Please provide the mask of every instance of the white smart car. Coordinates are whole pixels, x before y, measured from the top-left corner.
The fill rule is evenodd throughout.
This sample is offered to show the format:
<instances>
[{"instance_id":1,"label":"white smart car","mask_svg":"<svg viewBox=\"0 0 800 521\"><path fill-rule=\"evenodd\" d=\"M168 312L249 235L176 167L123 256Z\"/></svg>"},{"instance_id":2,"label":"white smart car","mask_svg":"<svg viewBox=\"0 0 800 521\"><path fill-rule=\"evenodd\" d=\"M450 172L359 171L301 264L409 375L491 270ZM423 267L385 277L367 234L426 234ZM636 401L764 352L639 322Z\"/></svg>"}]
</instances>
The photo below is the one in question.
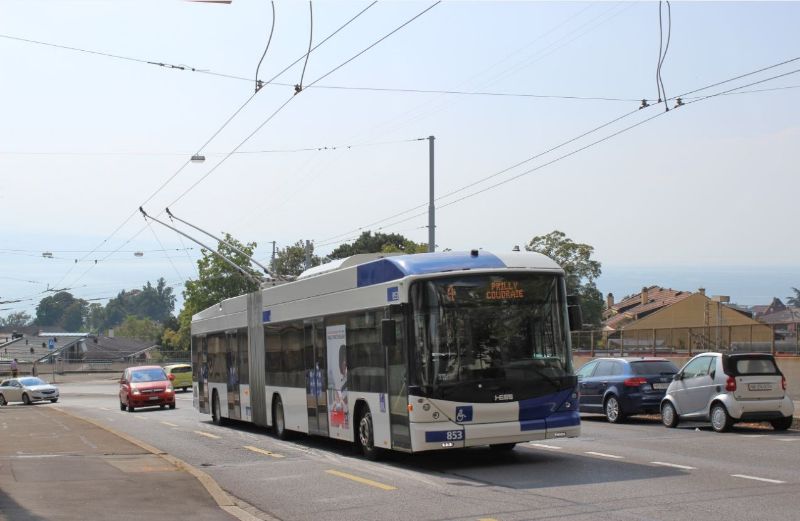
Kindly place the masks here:
<instances>
[{"instance_id":1,"label":"white smart car","mask_svg":"<svg viewBox=\"0 0 800 521\"><path fill-rule=\"evenodd\" d=\"M673 378L661 403L662 421L665 426L674 427L682 420L710 421L714 430L720 433L728 430L734 423L744 421L769 421L775 430L785 430L792 426L794 409L793 402L786 393L786 380L777 365L773 356L769 354L737 354L703 353L692 358Z\"/></svg>"},{"instance_id":2,"label":"white smart car","mask_svg":"<svg viewBox=\"0 0 800 521\"><path fill-rule=\"evenodd\" d=\"M8 379L0 383L0 405L5 405L10 402L22 402L28 405L34 402L48 400L53 403L57 402L59 395L59 391L57 387L44 381L37 377L21 377L17 378Z\"/></svg>"}]
</instances>

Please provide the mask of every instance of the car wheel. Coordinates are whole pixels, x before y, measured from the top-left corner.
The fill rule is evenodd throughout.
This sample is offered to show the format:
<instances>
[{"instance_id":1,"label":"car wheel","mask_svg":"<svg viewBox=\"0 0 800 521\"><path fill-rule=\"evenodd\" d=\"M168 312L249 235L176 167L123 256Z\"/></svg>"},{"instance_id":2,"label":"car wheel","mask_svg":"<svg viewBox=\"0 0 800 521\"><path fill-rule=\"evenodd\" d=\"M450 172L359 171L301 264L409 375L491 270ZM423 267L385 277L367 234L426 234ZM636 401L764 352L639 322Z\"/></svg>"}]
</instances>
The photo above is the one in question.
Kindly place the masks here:
<instances>
[{"instance_id":1,"label":"car wheel","mask_svg":"<svg viewBox=\"0 0 800 521\"><path fill-rule=\"evenodd\" d=\"M169 403L169 409L174 409L176 408L176 404L175 403L171 403L170 405Z\"/></svg>"},{"instance_id":2,"label":"car wheel","mask_svg":"<svg viewBox=\"0 0 800 521\"><path fill-rule=\"evenodd\" d=\"M619 423L624 420L624 416L621 410L619 402L616 396L610 395L606 400L604 407L605 416L610 423Z\"/></svg>"},{"instance_id":3,"label":"car wheel","mask_svg":"<svg viewBox=\"0 0 800 521\"><path fill-rule=\"evenodd\" d=\"M363 411L358 421L357 442L361 452L368 460L374 461L378 459L380 455L380 450L374 446L374 431L371 413L368 407L364 406Z\"/></svg>"},{"instance_id":4,"label":"car wheel","mask_svg":"<svg viewBox=\"0 0 800 521\"><path fill-rule=\"evenodd\" d=\"M4 406L7 405L7 401L6 400L2 394L0 394L0 406Z\"/></svg>"},{"instance_id":5,"label":"car wheel","mask_svg":"<svg viewBox=\"0 0 800 521\"><path fill-rule=\"evenodd\" d=\"M665 402L663 406L661 412L663 425L669 428L674 428L678 425L679 421L679 416L677 413L673 404L669 402Z\"/></svg>"},{"instance_id":6,"label":"car wheel","mask_svg":"<svg viewBox=\"0 0 800 521\"><path fill-rule=\"evenodd\" d=\"M29 405L31 404L31 400L28 394L27 393L23 393L22 398L22 400L25 405Z\"/></svg>"},{"instance_id":7,"label":"car wheel","mask_svg":"<svg viewBox=\"0 0 800 521\"><path fill-rule=\"evenodd\" d=\"M715 431L720 433L728 431L732 425L733 421L726 409L721 403L716 403L712 406L710 416L712 427Z\"/></svg>"},{"instance_id":8,"label":"car wheel","mask_svg":"<svg viewBox=\"0 0 800 521\"><path fill-rule=\"evenodd\" d=\"M490 449L494 451L503 452L508 452L512 451L515 447L517 443L505 443L501 444L493 444L489 445Z\"/></svg>"},{"instance_id":9,"label":"car wheel","mask_svg":"<svg viewBox=\"0 0 800 521\"><path fill-rule=\"evenodd\" d=\"M53 398L55 399L50 399L51 404L52 403L56 403L58 400L58 398Z\"/></svg>"},{"instance_id":10,"label":"car wheel","mask_svg":"<svg viewBox=\"0 0 800 521\"><path fill-rule=\"evenodd\" d=\"M164 408L165 410L166 404L161 404L160 403L159 408L163 410Z\"/></svg>"},{"instance_id":11,"label":"car wheel","mask_svg":"<svg viewBox=\"0 0 800 521\"><path fill-rule=\"evenodd\" d=\"M276 397L273 403L273 427L275 435L282 440L286 440L290 437L285 425L284 411L280 397Z\"/></svg>"},{"instance_id":12,"label":"car wheel","mask_svg":"<svg viewBox=\"0 0 800 521\"><path fill-rule=\"evenodd\" d=\"M792 426L793 422L793 416L789 416L778 419L772 420L770 422L774 430L779 431L783 431L787 430Z\"/></svg>"},{"instance_id":13,"label":"car wheel","mask_svg":"<svg viewBox=\"0 0 800 521\"><path fill-rule=\"evenodd\" d=\"M183 387L182 390L184 393L188 391L188 388L187 387Z\"/></svg>"},{"instance_id":14,"label":"car wheel","mask_svg":"<svg viewBox=\"0 0 800 521\"><path fill-rule=\"evenodd\" d=\"M127 405L128 412L133 413L135 410L134 406L130 405L130 402L128 406Z\"/></svg>"},{"instance_id":15,"label":"car wheel","mask_svg":"<svg viewBox=\"0 0 800 521\"><path fill-rule=\"evenodd\" d=\"M125 411L127 408L127 407L124 403L120 402L120 409L121 411Z\"/></svg>"}]
</instances>

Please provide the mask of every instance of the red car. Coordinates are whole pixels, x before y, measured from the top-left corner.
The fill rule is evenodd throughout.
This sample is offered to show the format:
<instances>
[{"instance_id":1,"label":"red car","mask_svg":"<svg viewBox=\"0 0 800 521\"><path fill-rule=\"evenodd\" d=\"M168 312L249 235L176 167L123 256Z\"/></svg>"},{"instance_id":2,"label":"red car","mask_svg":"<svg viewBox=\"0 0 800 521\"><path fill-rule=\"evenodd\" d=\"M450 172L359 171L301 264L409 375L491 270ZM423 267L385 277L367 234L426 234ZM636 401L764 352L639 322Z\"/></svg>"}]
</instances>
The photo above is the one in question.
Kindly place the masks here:
<instances>
[{"instance_id":1,"label":"red car","mask_svg":"<svg viewBox=\"0 0 800 521\"><path fill-rule=\"evenodd\" d=\"M174 390L172 384L173 374L168 378L162 367L158 366L139 366L126 368L120 381L119 397L121 410L130 412L134 412L135 408L141 407L160 406L163 410L167 405L171 410L176 407Z\"/></svg>"}]
</instances>

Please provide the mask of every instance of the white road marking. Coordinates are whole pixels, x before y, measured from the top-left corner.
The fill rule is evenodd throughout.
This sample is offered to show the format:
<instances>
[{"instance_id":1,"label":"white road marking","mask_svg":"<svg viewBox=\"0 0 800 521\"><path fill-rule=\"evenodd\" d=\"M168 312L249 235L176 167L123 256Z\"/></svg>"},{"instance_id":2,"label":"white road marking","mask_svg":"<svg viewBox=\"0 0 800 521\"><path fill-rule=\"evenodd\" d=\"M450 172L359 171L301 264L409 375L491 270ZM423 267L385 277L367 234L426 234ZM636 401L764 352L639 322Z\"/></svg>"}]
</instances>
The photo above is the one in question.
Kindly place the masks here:
<instances>
[{"instance_id":1,"label":"white road marking","mask_svg":"<svg viewBox=\"0 0 800 521\"><path fill-rule=\"evenodd\" d=\"M796 441L800 440L800 438L779 438L776 440L784 442L789 442Z\"/></svg>"},{"instance_id":2,"label":"white road marking","mask_svg":"<svg viewBox=\"0 0 800 521\"><path fill-rule=\"evenodd\" d=\"M739 436L741 437L750 438L756 438L763 437L766 435L762 434L743 434Z\"/></svg>"},{"instance_id":3,"label":"white road marking","mask_svg":"<svg viewBox=\"0 0 800 521\"><path fill-rule=\"evenodd\" d=\"M681 469L686 470L696 470L696 467L694 467L683 465L675 464L666 462L652 461L654 462L650 462L650 464L669 467Z\"/></svg>"},{"instance_id":4,"label":"white road marking","mask_svg":"<svg viewBox=\"0 0 800 521\"><path fill-rule=\"evenodd\" d=\"M544 444L534 443L530 442L529 445L540 448L557 450L561 450L563 447Z\"/></svg>"},{"instance_id":5,"label":"white road marking","mask_svg":"<svg viewBox=\"0 0 800 521\"><path fill-rule=\"evenodd\" d=\"M98 409L106 411L110 411L111 409L105 407L101 407Z\"/></svg>"},{"instance_id":6,"label":"white road marking","mask_svg":"<svg viewBox=\"0 0 800 521\"><path fill-rule=\"evenodd\" d=\"M162 424L172 427L178 427L178 425L165 421L161 421Z\"/></svg>"},{"instance_id":7,"label":"white road marking","mask_svg":"<svg viewBox=\"0 0 800 521\"><path fill-rule=\"evenodd\" d=\"M786 482L784 481L771 479L739 474L735 474L731 477L738 477L738 478L754 480L764 482L775 484L782 484Z\"/></svg>"},{"instance_id":8,"label":"white road marking","mask_svg":"<svg viewBox=\"0 0 800 521\"><path fill-rule=\"evenodd\" d=\"M615 455L604 453L590 451L586 451L585 454L593 455L603 457L615 459L624 459L624 457L622 456Z\"/></svg>"}]
</instances>

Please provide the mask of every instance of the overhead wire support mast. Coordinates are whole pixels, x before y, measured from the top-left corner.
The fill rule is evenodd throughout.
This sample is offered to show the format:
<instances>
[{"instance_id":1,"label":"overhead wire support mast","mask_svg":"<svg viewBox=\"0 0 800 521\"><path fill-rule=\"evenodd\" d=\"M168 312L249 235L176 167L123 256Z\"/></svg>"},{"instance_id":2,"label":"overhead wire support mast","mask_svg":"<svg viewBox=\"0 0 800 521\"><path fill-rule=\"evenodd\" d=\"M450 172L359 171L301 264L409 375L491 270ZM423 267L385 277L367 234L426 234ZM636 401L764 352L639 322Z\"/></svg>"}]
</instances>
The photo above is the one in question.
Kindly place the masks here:
<instances>
[{"instance_id":1,"label":"overhead wire support mast","mask_svg":"<svg viewBox=\"0 0 800 521\"><path fill-rule=\"evenodd\" d=\"M255 259L239 248L232 244L180 218L176 216L167 208L165 208L165 212L170 218L178 221L212 238L230 248L236 252L248 258L252 262L261 268L270 278L274 278L274 277L265 266L260 263Z\"/></svg>"},{"instance_id":2,"label":"overhead wire support mast","mask_svg":"<svg viewBox=\"0 0 800 521\"><path fill-rule=\"evenodd\" d=\"M260 286L262 280L259 276L257 279L254 274L246 270L229 259L214 249L201 242L182 231L147 214L140 205L139 210L142 214L145 220L150 219L175 232L183 236L197 244L203 248L211 252L217 256L231 267L237 271L250 281Z\"/></svg>"}]
</instances>

